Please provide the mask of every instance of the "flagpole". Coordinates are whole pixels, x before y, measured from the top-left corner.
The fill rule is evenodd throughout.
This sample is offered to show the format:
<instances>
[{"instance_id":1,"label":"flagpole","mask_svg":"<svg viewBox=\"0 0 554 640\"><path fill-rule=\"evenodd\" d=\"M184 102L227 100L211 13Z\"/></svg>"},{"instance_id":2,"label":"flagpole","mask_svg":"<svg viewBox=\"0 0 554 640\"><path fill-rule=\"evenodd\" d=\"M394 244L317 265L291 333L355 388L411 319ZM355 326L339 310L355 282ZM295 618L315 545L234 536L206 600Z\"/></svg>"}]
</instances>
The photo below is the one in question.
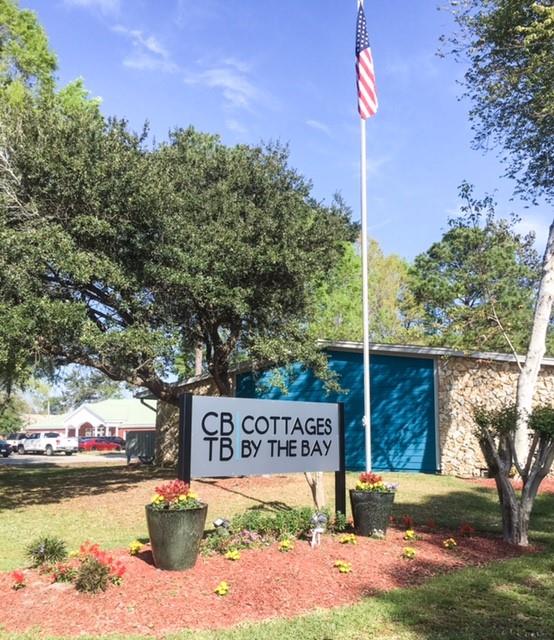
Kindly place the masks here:
<instances>
[{"instance_id":1,"label":"flagpole","mask_svg":"<svg viewBox=\"0 0 554 640\"><path fill-rule=\"evenodd\" d=\"M364 412L363 424L365 431L365 447L366 471L371 471L371 427L370 404L370 375L369 352L369 312L368 289L368 252L367 207L366 162L366 123L365 119L360 119L361 127L361 200L361 211L362 231L361 235L362 253L362 292L363 314L363 346Z\"/></svg>"},{"instance_id":2,"label":"flagpole","mask_svg":"<svg viewBox=\"0 0 554 640\"><path fill-rule=\"evenodd\" d=\"M362 267L362 293L363 315L363 369L364 391L364 411L363 424L365 436L365 449L366 471L371 471L371 427L370 404L370 374L369 351L369 312L368 289L368 246L367 195L366 144L366 122L365 118L360 118L360 153L360 191L362 232L361 233ZM363 7L363 0L358 0L358 7Z\"/></svg>"}]
</instances>

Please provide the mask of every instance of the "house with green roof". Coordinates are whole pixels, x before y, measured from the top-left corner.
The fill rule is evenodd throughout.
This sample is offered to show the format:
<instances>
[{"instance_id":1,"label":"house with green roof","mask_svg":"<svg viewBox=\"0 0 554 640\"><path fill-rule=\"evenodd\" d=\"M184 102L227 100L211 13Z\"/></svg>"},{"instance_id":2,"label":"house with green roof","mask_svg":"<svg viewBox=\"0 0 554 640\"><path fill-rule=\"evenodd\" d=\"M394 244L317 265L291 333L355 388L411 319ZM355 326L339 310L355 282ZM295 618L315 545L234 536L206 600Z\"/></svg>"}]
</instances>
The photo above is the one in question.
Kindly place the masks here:
<instances>
[{"instance_id":1,"label":"house with green roof","mask_svg":"<svg viewBox=\"0 0 554 640\"><path fill-rule=\"evenodd\" d=\"M133 398L126 398L122 399L111 399L83 404L77 408L65 414L57 415L52 415L28 427L27 432L39 432L56 431L67 436L117 436L125 438L125 434L129 431L143 430L147 431L154 430L156 422L157 402L152 400L144 400Z\"/></svg>"}]
</instances>

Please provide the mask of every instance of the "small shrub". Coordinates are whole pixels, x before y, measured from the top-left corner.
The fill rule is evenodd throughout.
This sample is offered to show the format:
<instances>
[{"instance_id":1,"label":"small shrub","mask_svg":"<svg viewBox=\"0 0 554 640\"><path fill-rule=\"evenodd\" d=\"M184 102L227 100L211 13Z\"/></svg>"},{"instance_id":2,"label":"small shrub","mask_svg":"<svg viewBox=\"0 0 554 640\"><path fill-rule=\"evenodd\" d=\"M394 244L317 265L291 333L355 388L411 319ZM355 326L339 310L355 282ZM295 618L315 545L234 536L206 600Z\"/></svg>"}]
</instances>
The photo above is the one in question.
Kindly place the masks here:
<instances>
[{"instance_id":1,"label":"small shrub","mask_svg":"<svg viewBox=\"0 0 554 640\"><path fill-rule=\"evenodd\" d=\"M457 543L455 539L453 538L448 538L443 541L443 547L449 550L453 550L457 547Z\"/></svg>"},{"instance_id":2,"label":"small shrub","mask_svg":"<svg viewBox=\"0 0 554 640\"><path fill-rule=\"evenodd\" d=\"M402 553L402 557L406 559L411 559L415 558L416 554L416 550L412 547L405 547Z\"/></svg>"},{"instance_id":3,"label":"small shrub","mask_svg":"<svg viewBox=\"0 0 554 640\"><path fill-rule=\"evenodd\" d=\"M56 564L53 568L51 573L52 577L52 582L61 582L70 583L74 582L77 576L77 569L69 563L60 563L62 562Z\"/></svg>"},{"instance_id":4,"label":"small shrub","mask_svg":"<svg viewBox=\"0 0 554 640\"><path fill-rule=\"evenodd\" d=\"M285 553L293 549L294 549L294 543L292 539L288 538L285 539L280 541L278 547L280 552L285 552Z\"/></svg>"},{"instance_id":5,"label":"small shrub","mask_svg":"<svg viewBox=\"0 0 554 640\"><path fill-rule=\"evenodd\" d=\"M344 534L340 536L339 535L338 542L341 544L353 544L353 545L357 544L357 540L355 535L353 534Z\"/></svg>"},{"instance_id":6,"label":"small shrub","mask_svg":"<svg viewBox=\"0 0 554 640\"><path fill-rule=\"evenodd\" d=\"M329 529L333 531L338 533L343 532L347 529L349 525L349 521L346 516L346 515L338 511L330 521Z\"/></svg>"},{"instance_id":7,"label":"small shrub","mask_svg":"<svg viewBox=\"0 0 554 640\"><path fill-rule=\"evenodd\" d=\"M229 584L225 581L221 581L216 587L213 592L220 596L225 596L229 593L230 588Z\"/></svg>"},{"instance_id":8,"label":"small shrub","mask_svg":"<svg viewBox=\"0 0 554 640\"><path fill-rule=\"evenodd\" d=\"M352 567L351 563L342 560L338 560L334 562L334 567L336 567L340 573L350 573L352 569Z\"/></svg>"},{"instance_id":9,"label":"small shrub","mask_svg":"<svg viewBox=\"0 0 554 640\"><path fill-rule=\"evenodd\" d=\"M412 529L407 529L404 534L403 539L407 541L415 541L417 540L417 536L416 532Z\"/></svg>"},{"instance_id":10,"label":"small shrub","mask_svg":"<svg viewBox=\"0 0 554 640\"><path fill-rule=\"evenodd\" d=\"M296 537L308 534L312 527L312 522L313 510L307 506L302 508L290 509L272 514L268 514L256 509L251 509L242 514L237 516L232 520L231 527L231 531L247 530L255 532L261 536L277 539L287 536Z\"/></svg>"},{"instance_id":11,"label":"small shrub","mask_svg":"<svg viewBox=\"0 0 554 640\"><path fill-rule=\"evenodd\" d=\"M110 580L110 567L93 556L87 556L81 562L76 574L75 585L76 589L81 592L96 593L107 590Z\"/></svg>"},{"instance_id":12,"label":"small shrub","mask_svg":"<svg viewBox=\"0 0 554 640\"><path fill-rule=\"evenodd\" d=\"M227 560L235 561L239 560L241 556L240 552L236 549L230 549L224 556Z\"/></svg>"},{"instance_id":13,"label":"small shrub","mask_svg":"<svg viewBox=\"0 0 554 640\"><path fill-rule=\"evenodd\" d=\"M16 570L12 572L11 571L10 576L12 580L12 584L11 586L13 590L20 590L26 586L24 573L20 570Z\"/></svg>"},{"instance_id":14,"label":"small shrub","mask_svg":"<svg viewBox=\"0 0 554 640\"><path fill-rule=\"evenodd\" d=\"M60 538L53 536L51 537L43 536L30 543L26 550L26 555L31 561L33 567L38 567L44 564L51 564L63 561L67 556L66 543Z\"/></svg>"},{"instance_id":15,"label":"small shrub","mask_svg":"<svg viewBox=\"0 0 554 640\"><path fill-rule=\"evenodd\" d=\"M129 554L133 556L138 555L142 550L144 546L140 541L136 540L133 540L129 545Z\"/></svg>"}]
</instances>

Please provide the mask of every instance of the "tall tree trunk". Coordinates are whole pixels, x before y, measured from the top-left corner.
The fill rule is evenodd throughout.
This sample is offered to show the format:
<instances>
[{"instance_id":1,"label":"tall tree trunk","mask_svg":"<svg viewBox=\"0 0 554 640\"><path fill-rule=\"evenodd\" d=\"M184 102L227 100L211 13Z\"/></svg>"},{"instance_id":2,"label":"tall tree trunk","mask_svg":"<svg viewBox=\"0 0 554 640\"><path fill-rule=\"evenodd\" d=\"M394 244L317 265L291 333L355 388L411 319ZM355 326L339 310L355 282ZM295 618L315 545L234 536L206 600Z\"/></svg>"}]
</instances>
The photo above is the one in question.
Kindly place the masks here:
<instances>
[{"instance_id":1,"label":"tall tree trunk","mask_svg":"<svg viewBox=\"0 0 554 640\"><path fill-rule=\"evenodd\" d=\"M322 510L326 505L326 499L323 472L305 472L305 476L311 491L314 504L318 511Z\"/></svg>"},{"instance_id":2,"label":"tall tree trunk","mask_svg":"<svg viewBox=\"0 0 554 640\"><path fill-rule=\"evenodd\" d=\"M526 459L528 448L528 421L532 406L533 397L543 356L546 350L546 335L551 316L552 306L554 298L554 220L549 229L549 235L543 261L543 268L534 315L533 327L526 360L518 380L516 404L519 412L515 441L517 459L521 463Z\"/></svg>"}]
</instances>

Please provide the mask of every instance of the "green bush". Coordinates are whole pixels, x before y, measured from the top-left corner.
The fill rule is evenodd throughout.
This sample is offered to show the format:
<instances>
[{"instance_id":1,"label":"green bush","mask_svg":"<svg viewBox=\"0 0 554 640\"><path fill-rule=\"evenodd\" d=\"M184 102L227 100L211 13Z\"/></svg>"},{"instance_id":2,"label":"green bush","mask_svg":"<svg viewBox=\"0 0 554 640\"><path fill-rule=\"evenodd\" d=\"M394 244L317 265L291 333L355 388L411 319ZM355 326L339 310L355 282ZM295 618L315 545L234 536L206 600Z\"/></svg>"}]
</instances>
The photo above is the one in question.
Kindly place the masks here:
<instances>
[{"instance_id":1,"label":"green bush","mask_svg":"<svg viewBox=\"0 0 554 640\"><path fill-rule=\"evenodd\" d=\"M87 556L81 561L75 581L75 587L79 592L96 593L106 590L108 586L110 577L110 567L92 556Z\"/></svg>"},{"instance_id":2,"label":"green bush","mask_svg":"<svg viewBox=\"0 0 554 640\"><path fill-rule=\"evenodd\" d=\"M55 536L50 537L43 536L30 543L26 550L26 555L32 561L32 566L37 567L47 564L51 564L63 561L67 556L66 544L62 539Z\"/></svg>"},{"instance_id":3,"label":"green bush","mask_svg":"<svg viewBox=\"0 0 554 640\"><path fill-rule=\"evenodd\" d=\"M254 509L249 510L244 513L233 518L231 525L231 530L235 532L246 530L252 531L264 537L268 537L278 539L285 537L297 537L308 534L312 526L311 519L313 515L313 509L306 507L289 509L270 514L266 513L260 510Z\"/></svg>"}]
</instances>

